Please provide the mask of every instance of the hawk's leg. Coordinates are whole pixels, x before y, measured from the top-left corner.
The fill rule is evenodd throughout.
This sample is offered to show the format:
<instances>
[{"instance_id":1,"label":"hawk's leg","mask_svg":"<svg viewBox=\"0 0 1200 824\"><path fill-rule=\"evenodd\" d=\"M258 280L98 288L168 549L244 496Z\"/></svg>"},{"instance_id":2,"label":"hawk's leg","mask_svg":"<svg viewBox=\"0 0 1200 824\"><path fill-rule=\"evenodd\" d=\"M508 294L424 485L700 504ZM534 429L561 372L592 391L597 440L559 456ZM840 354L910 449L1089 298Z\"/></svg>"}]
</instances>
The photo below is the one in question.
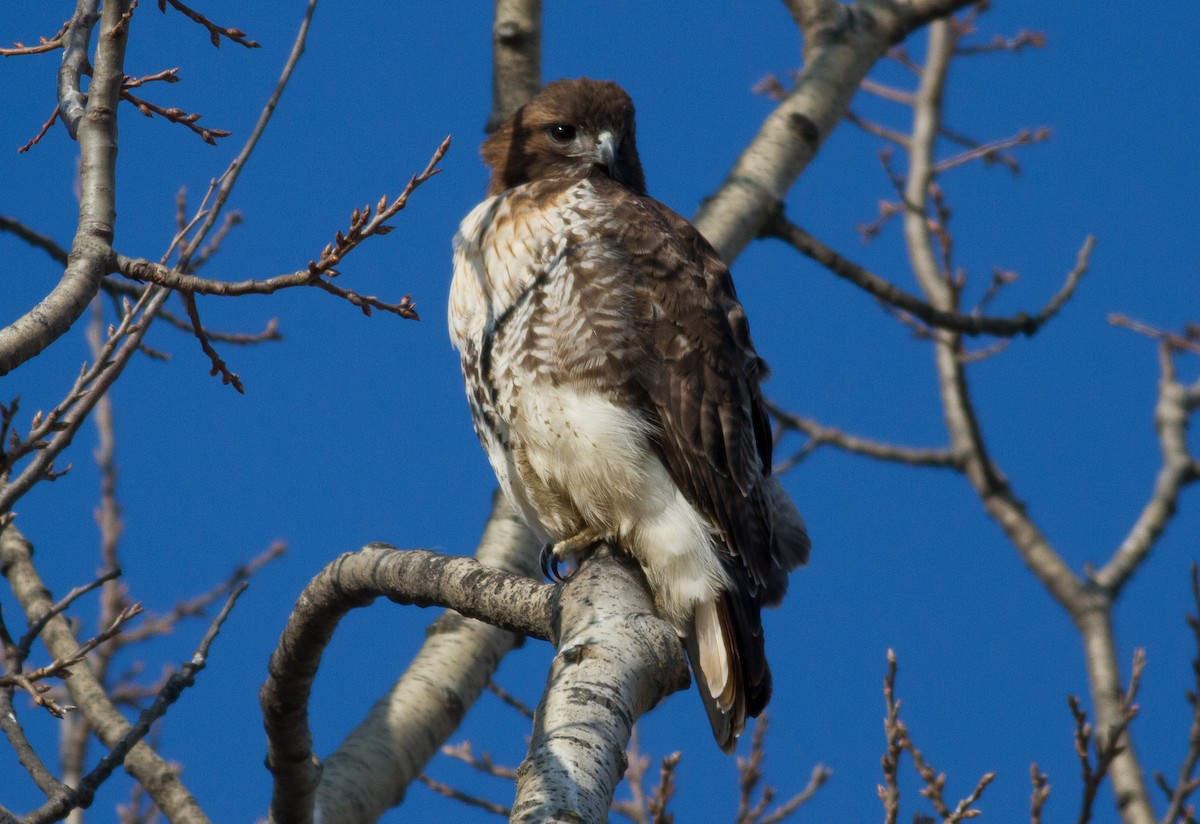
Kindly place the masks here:
<instances>
[{"instance_id":1,"label":"hawk's leg","mask_svg":"<svg viewBox=\"0 0 1200 824\"><path fill-rule=\"evenodd\" d=\"M545 577L556 582L562 582L567 577L560 574L559 565L569 557L574 555L577 559L584 556L587 550L598 544L610 541L608 536L590 529L586 528L579 532L554 544L545 544L542 548L540 555L540 562L542 571Z\"/></svg>"}]
</instances>

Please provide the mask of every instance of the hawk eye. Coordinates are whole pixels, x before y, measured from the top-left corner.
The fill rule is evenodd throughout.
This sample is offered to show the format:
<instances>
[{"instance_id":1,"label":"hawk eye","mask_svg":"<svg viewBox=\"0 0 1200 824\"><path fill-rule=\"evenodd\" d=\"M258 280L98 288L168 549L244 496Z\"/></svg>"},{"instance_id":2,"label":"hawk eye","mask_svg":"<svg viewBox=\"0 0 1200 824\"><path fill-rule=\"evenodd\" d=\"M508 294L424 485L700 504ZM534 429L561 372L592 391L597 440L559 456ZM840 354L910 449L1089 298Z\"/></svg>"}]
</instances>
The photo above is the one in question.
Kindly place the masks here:
<instances>
[{"instance_id":1,"label":"hawk eye","mask_svg":"<svg viewBox=\"0 0 1200 824\"><path fill-rule=\"evenodd\" d=\"M547 132L554 141L561 144L565 144L573 141L576 135L576 130L573 126L565 124L555 124L547 127Z\"/></svg>"}]
</instances>

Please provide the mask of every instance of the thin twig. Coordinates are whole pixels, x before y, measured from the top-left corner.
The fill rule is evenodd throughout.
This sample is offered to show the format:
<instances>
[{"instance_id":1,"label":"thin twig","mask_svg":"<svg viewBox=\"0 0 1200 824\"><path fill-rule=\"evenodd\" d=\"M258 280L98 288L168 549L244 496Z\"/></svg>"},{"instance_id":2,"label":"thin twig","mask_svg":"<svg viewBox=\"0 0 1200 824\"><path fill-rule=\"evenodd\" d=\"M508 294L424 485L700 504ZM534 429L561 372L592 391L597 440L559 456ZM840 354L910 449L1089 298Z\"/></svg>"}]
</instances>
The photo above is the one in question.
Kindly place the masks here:
<instances>
[{"instance_id":1,"label":"thin twig","mask_svg":"<svg viewBox=\"0 0 1200 824\"><path fill-rule=\"evenodd\" d=\"M973 147L966 151L938 162L933 166L935 174L940 174L972 161L981 159L987 163L1000 162L1003 150L1017 146L1029 145L1050 139L1050 130L1044 126L1036 130L1022 129L1015 135Z\"/></svg>"},{"instance_id":2,"label":"thin twig","mask_svg":"<svg viewBox=\"0 0 1200 824\"><path fill-rule=\"evenodd\" d=\"M1110 313L1107 318L1108 323L1114 326L1122 327L1163 343L1173 350L1190 352L1194 354L1200 354L1200 339L1194 334L1185 333L1181 334L1159 329L1119 313Z\"/></svg>"},{"instance_id":3,"label":"thin twig","mask_svg":"<svg viewBox=\"0 0 1200 824\"><path fill-rule=\"evenodd\" d=\"M6 57L44 53L62 48L63 39L72 22L69 18L62 25L56 34L49 38L39 36L39 44L35 46L27 46L20 42L14 42L14 48L0 48L0 56Z\"/></svg>"},{"instance_id":4,"label":"thin twig","mask_svg":"<svg viewBox=\"0 0 1200 824\"><path fill-rule=\"evenodd\" d=\"M42 140L59 117L59 109L56 107L34 136L27 142L17 149L18 154L27 152Z\"/></svg>"},{"instance_id":5,"label":"thin twig","mask_svg":"<svg viewBox=\"0 0 1200 824\"><path fill-rule=\"evenodd\" d=\"M525 703L505 690L496 683L494 679L489 679L486 688L505 704L516 711L528 720L532 721L534 717L534 711Z\"/></svg>"},{"instance_id":6,"label":"thin twig","mask_svg":"<svg viewBox=\"0 0 1200 824\"><path fill-rule=\"evenodd\" d=\"M172 122L183 125L201 137L203 141L215 147L217 139L230 136L232 132L221 129L211 129L195 125L202 115L195 113L188 113L176 107L165 108L133 95L126 90L131 86L126 85L121 92L121 99L131 103L146 117L151 118L156 114Z\"/></svg>"},{"instance_id":7,"label":"thin twig","mask_svg":"<svg viewBox=\"0 0 1200 824\"><path fill-rule=\"evenodd\" d=\"M442 754L466 764L479 772L487 775L512 781L516 781L517 769L496 764L489 754L485 752L477 756L474 753L470 741L464 741L455 745L444 745L441 749Z\"/></svg>"},{"instance_id":8,"label":"thin twig","mask_svg":"<svg viewBox=\"0 0 1200 824\"><path fill-rule=\"evenodd\" d=\"M204 27L209 31L211 45L219 48L221 36L248 48L259 48L260 44L247 38L245 32L239 29L231 27L222 27L214 23L200 13L195 11L178 0L158 0L158 7L161 13L165 13L167 3L190 19Z\"/></svg>"},{"instance_id":9,"label":"thin twig","mask_svg":"<svg viewBox=\"0 0 1200 824\"><path fill-rule=\"evenodd\" d=\"M1167 809L1161 819L1162 824L1175 824L1179 820L1190 821L1194 816L1185 809L1188 799L1200 786L1200 777L1194 775L1200 759L1200 568L1194 561L1191 567L1191 588L1195 613L1187 615L1187 622L1192 632L1195 649L1192 665L1194 680L1193 689L1188 692L1187 698L1192 708L1192 717L1188 740L1188 748L1178 770L1174 789L1169 786L1161 774L1157 775L1158 782L1167 794L1169 800Z\"/></svg>"},{"instance_id":10,"label":"thin twig","mask_svg":"<svg viewBox=\"0 0 1200 824\"><path fill-rule=\"evenodd\" d=\"M763 234L783 240L836 275L851 282L883 302L914 315L930 325L970 335L986 334L1007 337L1035 334L1047 321L1053 318L1072 295L1086 271L1095 241L1091 235L1086 239L1077 256L1076 264L1068 274L1062 287L1038 313L1032 316L1022 313L1006 318L962 314L937 308L845 258L787 219L780 209L768 224Z\"/></svg>"},{"instance_id":11,"label":"thin twig","mask_svg":"<svg viewBox=\"0 0 1200 824\"><path fill-rule=\"evenodd\" d=\"M876 441L847 434L837 429L824 426L811 419L790 413L769 402L767 406L770 413L784 428L801 432L809 439L803 450L791 460L785 461L775 468L776 472L787 471L816 447L827 444L851 453L882 460L923 467L959 469L962 461L949 449L907 447Z\"/></svg>"},{"instance_id":12,"label":"thin twig","mask_svg":"<svg viewBox=\"0 0 1200 824\"><path fill-rule=\"evenodd\" d=\"M38 810L37 814L62 816L75 807L88 807L92 802L95 792L124 761L129 751L148 734L153 723L161 718L186 689L194 684L196 676L206 667L210 648L237 601L248 585L243 581L229 596L220 612L212 621L192 656L178 671L168 678L153 704L142 712L138 719L92 770L80 782L69 800L50 800Z\"/></svg>"},{"instance_id":13,"label":"thin twig","mask_svg":"<svg viewBox=\"0 0 1200 824\"><path fill-rule=\"evenodd\" d=\"M1032 787L1030 802L1030 824L1042 824L1042 811L1051 791L1047 775L1040 772L1036 763L1032 763L1030 770L1030 776Z\"/></svg>"},{"instance_id":14,"label":"thin twig","mask_svg":"<svg viewBox=\"0 0 1200 824\"><path fill-rule=\"evenodd\" d=\"M432 779L426 773L421 773L417 779L435 792L443 796L506 818L510 816L511 812L510 808L466 793L450 786Z\"/></svg>"},{"instance_id":15,"label":"thin twig","mask_svg":"<svg viewBox=\"0 0 1200 824\"><path fill-rule=\"evenodd\" d=\"M28 655L33 642L49 620L55 616L61 614L77 599L107 582L118 578L121 574L121 569L111 569L89 583L74 588L65 596L53 605L48 611L32 622L29 627L16 644L16 649L21 652L20 660L24 660Z\"/></svg>"}]
</instances>

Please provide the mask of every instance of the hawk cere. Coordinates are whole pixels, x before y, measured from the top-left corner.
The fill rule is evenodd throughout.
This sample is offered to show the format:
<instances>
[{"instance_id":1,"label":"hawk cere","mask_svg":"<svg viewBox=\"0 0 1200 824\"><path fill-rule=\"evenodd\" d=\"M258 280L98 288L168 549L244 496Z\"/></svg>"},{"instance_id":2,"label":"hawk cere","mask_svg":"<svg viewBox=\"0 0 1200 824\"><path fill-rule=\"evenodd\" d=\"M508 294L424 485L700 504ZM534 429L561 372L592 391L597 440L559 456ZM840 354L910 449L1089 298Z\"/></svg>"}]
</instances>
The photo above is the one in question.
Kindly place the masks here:
<instances>
[{"instance_id":1,"label":"hawk cere","mask_svg":"<svg viewBox=\"0 0 1200 824\"><path fill-rule=\"evenodd\" d=\"M491 173L487 198L466 216L456 236L448 325L459 353L474 423L499 482L517 509L559 561L605 540L637 560L646 575L659 614L674 626L684 642L718 745L731 752L748 716L758 716L770 697L771 677L765 655L760 609L780 603L787 586L787 573L807 560L809 541L800 514L771 472L772 436L759 385L767 370L755 350L726 265L691 223L647 195L635 143L633 103L617 84L582 78L551 83L488 138L481 151Z\"/></svg>"}]
</instances>

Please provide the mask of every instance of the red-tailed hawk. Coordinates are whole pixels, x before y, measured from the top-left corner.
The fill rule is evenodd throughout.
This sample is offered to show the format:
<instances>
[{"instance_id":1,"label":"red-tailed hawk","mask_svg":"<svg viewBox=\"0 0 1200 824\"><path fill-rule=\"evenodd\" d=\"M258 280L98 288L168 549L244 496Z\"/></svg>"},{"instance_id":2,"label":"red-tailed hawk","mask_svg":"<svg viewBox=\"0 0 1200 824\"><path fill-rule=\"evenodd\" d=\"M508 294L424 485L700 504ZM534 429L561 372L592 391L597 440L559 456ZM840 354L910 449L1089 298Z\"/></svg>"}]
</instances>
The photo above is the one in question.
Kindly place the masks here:
<instances>
[{"instance_id":1,"label":"red-tailed hawk","mask_svg":"<svg viewBox=\"0 0 1200 824\"><path fill-rule=\"evenodd\" d=\"M618 84L585 79L552 82L483 144L482 154L491 171L487 198L464 219L456 236L449 316L452 341L459 350L475 426L501 485L524 518L560 559L606 540L636 559L644 571L660 615L674 626L684 642L719 746L732 750L748 716L759 715L772 688L760 618L761 607L777 605L786 591L788 572L806 561L810 544L799 512L771 474L772 434L759 389L766 367L756 353L728 269L708 242L685 219L647 195L635 143L633 103Z\"/></svg>"}]
</instances>

